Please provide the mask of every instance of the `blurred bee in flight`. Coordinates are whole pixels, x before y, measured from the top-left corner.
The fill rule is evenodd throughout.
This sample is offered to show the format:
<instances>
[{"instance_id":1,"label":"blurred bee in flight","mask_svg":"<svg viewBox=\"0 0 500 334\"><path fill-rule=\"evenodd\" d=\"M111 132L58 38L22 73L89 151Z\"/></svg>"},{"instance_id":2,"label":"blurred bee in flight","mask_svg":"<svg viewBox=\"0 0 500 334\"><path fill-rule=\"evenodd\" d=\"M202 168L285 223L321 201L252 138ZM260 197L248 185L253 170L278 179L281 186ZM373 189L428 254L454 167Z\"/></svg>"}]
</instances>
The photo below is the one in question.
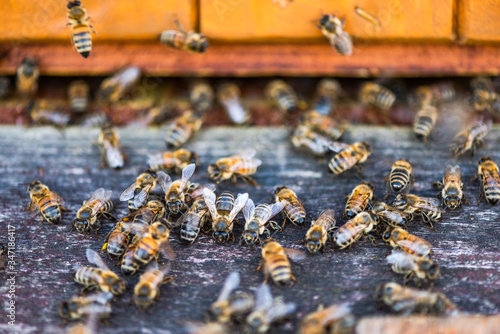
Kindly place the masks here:
<instances>
[{"instance_id":1,"label":"blurred bee in flight","mask_svg":"<svg viewBox=\"0 0 500 334\"><path fill-rule=\"evenodd\" d=\"M346 304L334 304L325 309L323 306L318 307L318 310L307 315L301 321L298 334L324 334L328 333L335 334L347 334L354 333L355 319L351 312L350 307ZM327 330L329 327L330 331Z\"/></svg>"},{"instance_id":2,"label":"blurred bee in flight","mask_svg":"<svg viewBox=\"0 0 500 334\"><path fill-rule=\"evenodd\" d=\"M422 281L425 282L429 282L437 279L439 275L439 266L429 259L419 257L400 250L396 250L386 257L387 262L392 265L392 270L396 273L405 275L404 280L405 286L411 278L420 286Z\"/></svg>"},{"instance_id":3,"label":"blurred bee in flight","mask_svg":"<svg viewBox=\"0 0 500 334\"><path fill-rule=\"evenodd\" d=\"M192 53L204 53L208 46L208 41L206 37L201 33L193 32L195 31L186 32L181 25L177 19L175 19L174 22L178 30L167 30L162 32L159 37L160 43L175 49L180 50L186 51Z\"/></svg>"},{"instance_id":4,"label":"blurred bee in flight","mask_svg":"<svg viewBox=\"0 0 500 334\"><path fill-rule=\"evenodd\" d=\"M438 118L438 113L436 107L429 104L425 104L425 105L421 107L415 116L413 123L413 131L418 139L423 141L425 145L427 143L427 139L433 130Z\"/></svg>"},{"instance_id":5,"label":"blurred bee in flight","mask_svg":"<svg viewBox=\"0 0 500 334\"><path fill-rule=\"evenodd\" d=\"M96 35L96 32L93 26L89 24L89 18L86 10L83 6L80 1L69 1L67 6L68 12L68 18L69 22L67 25L71 26L71 39L73 44L80 55L87 59L91 51L92 43L90 30L91 28Z\"/></svg>"},{"instance_id":6,"label":"blurred bee in flight","mask_svg":"<svg viewBox=\"0 0 500 334\"><path fill-rule=\"evenodd\" d=\"M483 121L479 120L470 127L460 132L455 136L450 145L450 150L455 158L461 155L470 150L471 152L471 156L473 156L476 149L485 146L484 138L492 124L492 120Z\"/></svg>"},{"instance_id":7,"label":"blurred bee in flight","mask_svg":"<svg viewBox=\"0 0 500 334\"><path fill-rule=\"evenodd\" d=\"M141 76L141 71L138 67L134 66L130 66L123 69L111 76L102 81L97 94L96 98L99 103L106 103L110 104L116 102L126 94L139 80Z\"/></svg>"},{"instance_id":8,"label":"blurred bee in flight","mask_svg":"<svg viewBox=\"0 0 500 334\"><path fill-rule=\"evenodd\" d=\"M203 116L190 110L185 110L183 114L179 116L167 125L165 138L166 142L167 149L177 148L181 146L187 142L201 127L203 122Z\"/></svg>"},{"instance_id":9,"label":"blurred bee in flight","mask_svg":"<svg viewBox=\"0 0 500 334\"><path fill-rule=\"evenodd\" d=\"M324 252L324 248L329 235L331 235L335 228L336 223L335 218L335 212L331 209L322 211L315 221L312 221L310 229L306 232L305 242L306 246L310 253L315 253L320 250Z\"/></svg>"},{"instance_id":10,"label":"blurred bee in flight","mask_svg":"<svg viewBox=\"0 0 500 334\"><path fill-rule=\"evenodd\" d=\"M110 212L113 208L113 204L111 200L112 191L99 188L85 201L84 201L82 206L78 211L74 220L71 230L76 229L78 233L86 234L91 230L95 230L96 236L100 228L99 216L105 216L111 219L116 220L116 219Z\"/></svg>"},{"instance_id":11,"label":"blurred bee in flight","mask_svg":"<svg viewBox=\"0 0 500 334\"><path fill-rule=\"evenodd\" d=\"M377 83L373 82L366 82L361 86L359 94L360 101L364 104L373 106L385 111L389 110L394 104L396 100L396 95L392 91L385 87Z\"/></svg>"},{"instance_id":12,"label":"blurred bee in flight","mask_svg":"<svg viewBox=\"0 0 500 334\"><path fill-rule=\"evenodd\" d=\"M339 142L335 142L331 149L338 153L334 156L332 158L328 164L329 169L336 175L340 174L353 167L358 166L358 171L361 175L361 169L360 164L364 163L372 153L372 147L369 143L365 142L357 142L353 144L347 144Z\"/></svg>"},{"instance_id":13,"label":"blurred bee in flight","mask_svg":"<svg viewBox=\"0 0 500 334\"><path fill-rule=\"evenodd\" d=\"M149 155L148 160L148 164L151 169L156 171L163 170L161 171L180 173L187 165L192 164L199 165L199 159L198 155L194 152L184 149L180 149L173 151L167 151L153 155Z\"/></svg>"},{"instance_id":14,"label":"blurred bee in flight","mask_svg":"<svg viewBox=\"0 0 500 334\"><path fill-rule=\"evenodd\" d=\"M208 168L208 175L209 179L214 180L218 183L231 178L232 183L236 182L237 177L241 177L245 181L254 186L259 184L249 176L257 173L257 168L262 164L261 160L254 158L256 151L253 149L248 149L232 156L217 160L215 164L211 164Z\"/></svg>"},{"instance_id":15,"label":"blurred bee in flight","mask_svg":"<svg viewBox=\"0 0 500 334\"><path fill-rule=\"evenodd\" d=\"M191 82L189 101L193 110L200 115L207 112L213 108L213 102L215 97L214 92L208 81L202 79L198 79Z\"/></svg>"},{"instance_id":16,"label":"blurred bee in flight","mask_svg":"<svg viewBox=\"0 0 500 334\"><path fill-rule=\"evenodd\" d=\"M330 116L326 116L322 115L315 110L314 110L303 113L301 116L301 124L307 126L311 129L318 132L323 135L327 136L333 140L337 140L342 137L343 134L347 125L345 122L338 122Z\"/></svg>"},{"instance_id":17,"label":"blurred bee in flight","mask_svg":"<svg viewBox=\"0 0 500 334\"><path fill-rule=\"evenodd\" d=\"M102 169L106 163L110 168L118 169L123 167L126 160L126 157L120 143L120 139L118 134L108 122L107 124L103 125L99 137L98 142L101 148L102 162L101 167Z\"/></svg>"},{"instance_id":18,"label":"blurred bee in flight","mask_svg":"<svg viewBox=\"0 0 500 334\"><path fill-rule=\"evenodd\" d=\"M477 204L479 205L484 195L487 202L493 206L497 204L500 199L500 180L499 169L496 163L489 157L483 157L478 161L478 165L477 178L479 176L482 187L481 186L480 196Z\"/></svg>"},{"instance_id":19,"label":"blurred bee in flight","mask_svg":"<svg viewBox=\"0 0 500 334\"><path fill-rule=\"evenodd\" d=\"M296 93L292 87L282 80L274 80L269 82L265 89L265 93L268 98L274 103L283 114L297 110L299 101Z\"/></svg>"},{"instance_id":20,"label":"blurred bee in flight","mask_svg":"<svg viewBox=\"0 0 500 334\"><path fill-rule=\"evenodd\" d=\"M140 208L145 205L149 197L149 193L156 187L158 181L159 175L153 170L148 169L137 177L135 182L125 189L120 196L120 201L128 201L128 207L131 212L136 210Z\"/></svg>"},{"instance_id":21,"label":"blurred bee in flight","mask_svg":"<svg viewBox=\"0 0 500 334\"><path fill-rule=\"evenodd\" d=\"M323 79L318 82L316 92L316 97L313 109L317 111L321 115L326 116L332 114L336 107L338 98L342 90L340 84L337 80L333 79Z\"/></svg>"},{"instance_id":22,"label":"blurred bee in flight","mask_svg":"<svg viewBox=\"0 0 500 334\"><path fill-rule=\"evenodd\" d=\"M466 203L465 197L465 193L463 191L463 184L461 180L461 169L459 165L451 166L453 165L448 165L445 169L443 178L442 182L437 182L433 185L439 188L443 188L440 194L442 198L442 206L444 206L444 210L449 209L454 210L462 206L462 204Z\"/></svg>"},{"instance_id":23,"label":"blurred bee in flight","mask_svg":"<svg viewBox=\"0 0 500 334\"><path fill-rule=\"evenodd\" d=\"M89 106L89 87L87 83L83 80L77 80L72 82L71 82L68 88L68 96L71 108L73 112L77 112L79 113L86 112Z\"/></svg>"},{"instance_id":24,"label":"blurred bee in flight","mask_svg":"<svg viewBox=\"0 0 500 334\"><path fill-rule=\"evenodd\" d=\"M33 97L38 90L39 68L37 59L33 58L24 58L22 62L16 71L16 89L18 93L21 97Z\"/></svg>"},{"instance_id":25,"label":"blurred bee in flight","mask_svg":"<svg viewBox=\"0 0 500 334\"><path fill-rule=\"evenodd\" d=\"M275 230L279 230L280 226L275 222L269 220L280 212L284 207L286 202L284 201L278 202L270 205L265 203L255 206L254 201L249 198L243 210L243 214L246 222L244 231L241 238L240 246L243 240L248 245L260 244L261 241L260 236L266 233L268 238L270 237L270 233L267 227L269 226Z\"/></svg>"},{"instance_id":26,"label":"blurred bee in flight","mask_svg":"<svg viewBox=\"0 0 500 334\"><path fill-rule=\"evenodd\" d=\"M297 262L305 259L305 252L283 247L277 242L271 239L267 239L264 243L261 254L262 254L262 260L257 270L263 269L265 276L264 284L266 284L270 276L277 286L290 286L292 282L296 280L292 273L289 257Z\"/></svg>"},{"instance_id":27,"label":"blurred bee in flight","mask_svg":"<svg viewBox=\"0 0 500 334\"><path fill-rule=\"evenodd\" d=\"M38 125L51 125L59 129L64 129L69 123L71 119L71 115L65 112L58 110L53 106L46 100L41 100L37 101L31 101L27 108L28 111L33 124Z\"/></svg>"},{"instance_id":28,"label":"blurred bee in flight","mask_svg":"<svg viewBox=\"0 0 500 334\"><path fill-rule=\"evenodd\" d=\"M250 119L250 115L248 111L242 106L240 98L241 92L237 85L233 83L226 83L219 87L217 92L217 96L219 101L223 106L228 116L233 124L240 125L247 123Z\"/></svg>"},{"instance_id":29,"label":"blurred bee in flight","mask_svg":"<svg viewBox=\"0 0 500 334\"><path fill-rule=\"evenodd\" d=\"M341 20L334 14L332 15L325 15L320 19L318 27L326 38L328 39L332 47L340 54L346 56L350 56L353 51L353 45L352 40L349 34L343 30L345 22L345 18Z\"/></svg>"},{"instance_id":30,"label":"blurred bee in flight","mask_svg":"<svg viewBox=\"0 0 500 334\"><path fill-rule=\"evenodd\" d=\"M302 203L299 199L294 191L287 187L282 185L275 188L274 192L276 204L277 203L284 201L285 205L282 212L284 219L288 218L293 224L299 226L304 224L306 219L306 212ZM284 229L285 220L282 227Z\"/></svg>"},{"instance_id":31,"label":"blurred bee in flight","mask_svg":"<svg viewBox=\"0 0 500 334\"><path fill-rule=\"evenodd\" d=\"M334 142L329 138L310 129L310 127L303 125L298 125L293 132L291 138L292 145L297 149L306 151L318 157L322 157L331 151L331 147L334 147Z\"/></svg>"},{"instance_id":32,"label":"blurred bee in flight","mask_svg":"<svg viewBox=\"0 0 500 334\"><path fill-rule=\"evenodd\" d=\"M486 110L497 113L500 111L500 101L498 93L494 92L493 84L490 78L486 77L477 77L472 79L470 85L473 92L472 99L471 103L475 110L481 111Z\"/></svg>"},{"instance_id":33,"label":"blurred bee in flight","mask_svg":"<svg viewBox=\"0 0 500 334\"><path fill-rule=\"evenodd\" d=\"M140 277L138 283L135 285L133 299L137 307L141 309L145 309L151 306L155 300L159 298L160 294L160 287L164 284L171 282L174 278L172 277L166 277L171 267L171 262L160 269L158 266L157 262L152 262L146 269L144 273Z\"/></svg>"},{"instance_id":34,"label":"blurred bee in flight","mask_svg":"<svg viewBox=\"0 0 500 334\"><path fill-rule=\"evenodd\" d=\"M112 312L110 302L113 297L113 294L109 292L100 292L98 293L73 297L61 303L59 309L59 313L62 318L66 320L79 320L90 316L91 315L95 315L101 320L109 317Z\"/></svg>"},{"instance_id":35,"label":"blurred bee in flight","mask_svg":"<svg viewBox=\"0 0 500 334\"><path fill-rule=\"evenodd\" d=\"M31 202L28 207L31 215L34 216L40 212L41 218L41 223L45 220L51 224L59 224L61 217L61 211L68 211L63 206L65 202L61 197L54 192L50 191L50 189L39 181L35 181L28 185L27 189L29 193Z\"/></svg>"}]
</instances>

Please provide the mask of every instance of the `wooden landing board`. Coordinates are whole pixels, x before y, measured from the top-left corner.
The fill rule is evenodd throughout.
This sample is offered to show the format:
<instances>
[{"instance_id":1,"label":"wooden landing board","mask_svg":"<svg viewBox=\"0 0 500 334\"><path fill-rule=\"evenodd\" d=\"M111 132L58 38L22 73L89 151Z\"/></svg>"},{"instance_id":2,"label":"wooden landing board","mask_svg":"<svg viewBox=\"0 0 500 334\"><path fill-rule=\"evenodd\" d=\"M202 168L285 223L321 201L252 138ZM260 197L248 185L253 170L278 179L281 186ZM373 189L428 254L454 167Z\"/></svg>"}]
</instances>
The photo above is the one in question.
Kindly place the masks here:
<instances>
[{"instance_id":1,"label":"wooden landing board","mask_svg":"<svg viewBox=\"0 0 500 334\"><path fill-rule=\"evenodd\" d=\"M17 272L16 290L17 324L41 333L62 325L57 311L59 303L80 291L81 287L72 281L73 264L86 265L85 248L99 250L112 224L104 222L98 238L83 239L81 235L67 233L82 202L98 187L114 190L115 216L124 216L128 211L126 203L118 201L119 194L146 168L146 154L164 150L164 131L141 128L122 128L118 129L129 160L123 170L99 169L100 157L97 149L91 145L97 139L97 130L70 128L63 134L51 128L23 128L4 126L0 128L0 189L0 221L0 241L6 243L7 225L15 226ZM412 192L424 196L433 196L437 193L429 184L442 178L445 164L456 163L461 164L466 196L472 204L453 212L445 212L443 221L435 224L436 232L429 229L418 220L411 223L408 230L432 243L435 261L441 266L441 276L433 290L445 293L463 312L488 315L500 313L500 280L499 209L486 204L475 206L478 196L478 182L468 182L476 170L476 160L487 154L500 163L500 153L496 148L500 135L500 128L496 127L485 137L490 146L479 151L474 159L464 157L455 162L451 159L445 143L432 142L426 147L414 140L409 128L357 126L346 134L345 142L367 140L373 144L375 151L363 167L364 179L374 185L376 198L383 198L385 191L384 179L395 159L407 158L413 165L416 180ZM206 166L219 158L253 146L263 163L254 178L263 186L255 189L245 184L221 184L218 190L229 190L235 193L248 192L255 203L270 202L274 186L282 184L290 186L305 203L309 221L326 208L333 208L339 221L345 204L345 196L361 181L354 170L336 177L327 172L326 161L319 162L303 153L291 150L285 128L233 128L218 127L205 129L186 146L199 154L201 164L192 181L205 182ZM172 273L176 280L161 289L161 297L150 312L140 312L130 302L131 290L120 299L108 326L101 326L98 333L136 333L140 327L146 332L169 331L182 334L182 326L189 320L203 321L206 309L215 299L226 276L233 271L240 271L242 288L253 290L263 281L263 273L254 271L260 261L260 250L231 244L215 245L209 235L203 235L191 246L181 245L176 229L172 234L171 242L177 254ZM360 241L347 251L334 250L329 243L324 255L308 255L305 262L291 264L298 282L290 288L271 287L273 295L298 303L298 318L281 326L275 333L291 333L295 331L297 320L317 308L318 304L348 302L357 316L384 316L387 311L377 309L372 293L379 283L391 281L402 282L402 277L393 273L383 258L390 249L377 239L379 246L375 248L369 240ZM29 203L26 185L36 179L40 179L65 199L69 212L63 214L63 221L60 226L40 225L39 218L31 218L24 209ZM306 250L300 242L308 228L287 224L285 233L276 235L277 240L287 247ZM242 225L235 225L236 238L241 237ZM128 285L133 287L138 277L127 278ZM4 283L0 291L6 301L7 288ZM43 175L38 175L37 167L43 168ZM119 269L106 259L114 271Z\"/></svg>"}]
</instances>

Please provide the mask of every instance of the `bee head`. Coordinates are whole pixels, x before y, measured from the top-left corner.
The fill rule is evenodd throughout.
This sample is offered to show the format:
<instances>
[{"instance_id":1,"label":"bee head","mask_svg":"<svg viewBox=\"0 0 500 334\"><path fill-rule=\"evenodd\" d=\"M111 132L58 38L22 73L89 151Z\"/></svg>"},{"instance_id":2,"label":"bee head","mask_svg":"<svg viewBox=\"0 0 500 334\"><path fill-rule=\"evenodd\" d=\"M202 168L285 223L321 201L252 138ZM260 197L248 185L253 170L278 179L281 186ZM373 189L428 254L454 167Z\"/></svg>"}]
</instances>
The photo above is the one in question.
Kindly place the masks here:
<instances>
[{"instance_id":1,"label":"bee head","mask_svg":"<svg viewBox=\"0 0 500 334\"><path fill-rule=\"evenodd\" d=\"M211 179L215 180L219 180L222 176L220 169L217 164L210 164L208 168L208 177Z\"/></svg>"},{"instance_id":2,"label":"bee head","mask_svg":"<svg viewBox=\"0 0 500 334\"><path fill-rule=\"evenodd\" d=\"M37 180L28 185L28 189L27 187L28 192L32 192L30 191L34 190L35 187L41 184L41 181Z\"/></svg>"},{"instance_id":3,"label":"bee head","mask_svg":"<svg viewBox=\"0 0 500 334\"><path fill-rule=\"evenodd\" d=\"M256 231L246 230L245 230L242 235L248 245L249 244L254 242L258 239L258 235Z\"/></svg>"},{"instance_id":4,"label":"bee head","mask_svg":"<svg viewBox=\"0 0 500 334\"><path fill-rule=\"evenodd\" d=\"M330 17L331 16L326 14L322 16L320 20L320 26L325 26L328 22Z\"/></svg>"},{"instance_id":5,"label":"bee head","mask_svg":"<svg viewBox=\"0 0 500 334\"><path fill-rule=\"evenodd\" d=\"M203 53L204 53L209 45L207 40L202 34L200 37L200 40L198 44L198 52Z\"/></svg>"},{"instance_id":6,"label":"bee head","mask_svg":"<svg viewBox=\"0 0 500 334\"><path fill-rule=\"evenodd\" d=\"M385 231L383 235L383 240L386 242L388 242L390 239L392 232L392 230L388 227Z\"/></svg>"},{"instance_id":7,"label":"bee head","mask_svg":"<svg viewBox=\"0 0 500 334\"><path fill-rule=\"evenodd\" d=\"M77 6L81 6L81 2L79 1L69 1L67 7L69 9L70 9Z\"/></svg>"},{"instance_id":8,"label":"bee head","mask_svg":"<svg viewBox=\"0 0 500 334\"><path fill-rule=\"evenodd\" d=\"M318 251L320 247L320 243L319 239L311 240L313 239L307 239L306 242L306 246L310 253L315 253Z\"/></svg>"},{"instance_id":9,"label":"bee head","mask_svg":"<svg viewBox=\"0 0 500 334\"><path fill-rule=\"evenodd\" d=\"M260 312L258 313L254 313L248 317L247 322L250 327L255 330L259 329L260 327L264 325L262 317Z\"/></svg>"},{"instance_id":10,"label":"bee head","mask_svg":"<svg viewBox=\"0 0 500 334\"><path fill-rule=\"evenodd\" d=\"M422 269L427 272L427 275L426 275L428 279L433 280L437 278L440 272L439 265L431 261L425 261Z\"/></svg>"},{"instance_id":11,"label":"bee head","mask_svg":"<svg viewBox=\"0 0 500 334\"><path fill-rule=\"evenodd\" d=\"M175 215L176 214L180 212L180 210L182 203L178 200L174 201L172 201L167 203L168 211Z\"/></svg>"},{"instance_id":12,"label":"bee head","mask_svg":"<svg viewBox=\"0 0 500 334\"><path fill-rule=\"evenodd\" d=\"M60 316L64 319L69 319L71 318L71 314L77 311L78 309L78 303L77 303L73 301L63 301L60 306L59 311Z\"/></svg>"},{"instance_id":13,"label":"bee head","mask_svg":"<svg viewBox=\"0 0 500 334\"><path fill-rule=\"evenodd\" d=\"M276 195L282 190L286 188L286 186L282 185L278 186L275 188L274 194Z\"/></svg>"},{"instance_id":14,"label":"bee head","mask_svg":"<svg viewBox=\"0 0 500 334\"><path fill-rule=\"evenodd\" d=\"M73 222L73 226L79 233L83 234L89 227L87 220L78 218L75 218Z\"/></svg>"},{"instance_id":15,"label":"bee head","mask_svg":"<svg viewBox=\"0 0 500 334\"><path fill-rule=\"evenodd\" d=\"M199 164L199 157L196 153L192 152L191 153L189 158L189 162L192 163L194 163L197 167Z\"/></svg>"},{"instance_id":16,"label":"bee head","mask_svg":"<svg viewBox=\"0 0 500 334\"><path fill-rule=\"evenodd\" d=\"M480 165L487 161L491 161L493 160L489 157L482 157L480 160L479 158L478 165Z\"/></svg>"},{"instance_id":17,"label":"bee head","mask_svg":"<svg viewBox=\"0 0 500 334\"><path fill-rule=\"evenodd\" d=\"M156 171L151 169L148 169L144 172L150 175L152 177L156 179L158 176Z\"/></svg>"},{"instance_id":18,"label":"bee head","mask_svg":"<svg viewBox=\"0 0 500 334\"><path fill-rule=\"evenodd\" d=\"M126 289L126 283L125 281L121 279L117 279L111 286L111 292L116 295L120 295L124 293Z\"/></svg>"},{"instance_id":19,"label":"bee head","mask_svg":"<svg viewBox=\"0 0 500 334\"><path fill-rule=\"evenodd\" d=\"M229 239L229 235L227 232L221 231L217 231L213 233L213 239L218 243L224 243Z\"/></svg>"},{"instance_id":20,"label":"bee head","mask_svg":"<svg viewBox=\"0 0 500 334\"><path fill-rule=\"evenodd\" d=\"M367 153L371 153L373 152L373 148L372 148L371 144L370 144L367 142L364 141L361 143L364 148L365 149Z\"/></svg>"},{"instance_id":21,"label":"bee head","mask_svg":"<svg viewBox=\"0 0 500 334\"><path fill-rule=\"evenodd\" d=\"M399 209L403 209L405 208L407 204L406 197L404 194L398 194L392 203L395 208Z\"/></svg>"}]
</instances>

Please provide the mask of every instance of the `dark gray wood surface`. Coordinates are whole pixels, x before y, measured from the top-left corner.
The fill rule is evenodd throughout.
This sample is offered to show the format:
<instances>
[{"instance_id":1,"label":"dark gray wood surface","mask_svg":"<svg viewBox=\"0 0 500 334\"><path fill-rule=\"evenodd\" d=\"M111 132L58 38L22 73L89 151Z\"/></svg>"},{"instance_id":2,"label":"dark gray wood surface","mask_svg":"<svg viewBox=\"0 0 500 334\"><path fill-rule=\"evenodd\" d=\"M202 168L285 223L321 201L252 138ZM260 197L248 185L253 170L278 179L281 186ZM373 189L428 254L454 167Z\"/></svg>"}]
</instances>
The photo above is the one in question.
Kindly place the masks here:
<instances>
[{"instance_id":1,"label":"dark gray wood surface","mask_svg":"<svg viewBox=\"0 0 500 334\"><path fill-rule=\"evenodd\" d=\"M82 202L98 187L112 189L116 216L124 216L128 210L125 202L118 202L119 195L146 167L146 154L164 150L163 130L159 129L127 128L118 129L129 160L123 170L100 169L100 151L91 143L97 139L98 130L71 128L62 133L51 128L0 127L0 229L1 241L5 243L8 224L16 226L16 258L18 265L16 300L16 324L38 333L63 326L58 314L59 303L80 291L81 286L72 281L73 264L86 264L85 248L100 250L111 223L104 223L98 239L66 234ZM409 231L433 243L434 259L441 265L441 277L433 288L444 293L466 313L495 314L500 310L500 236L499 209L483 202L477 207L479 181L468 182L475 173L477 158L487 154L500 164L500 153L497 149L500 136L500 128L496 127L486 137L489 146L478 151L473 159L466 156L453 161L444 142L431 141L426 147L415 140L409 128L356 126L346 135L345 142L367 140L374 145L374 153L363 166L364 179L371 182L379 199L385 195L385 179L395 159L406 158L412 163L416 179L412 192L424 196L435 196L437 192L429 183L441 179L446 164L457 162L462 168L466 197L472 204L453 212L445 212L443 222L435 224L436 231L429 230L418 220L410 223ZM260 262L260 250L231 244L219 245L213 243L209 235L202 235L191 247L180 244L177 229L172 233L171 242L178 255L172 270L176 280L161 289L161 298L149 312L140 311L130 302L131 289L116 303L109 326L100 326L99 333L136 333L183 332L186 320L202 321L206 310L216 297L225 277L232 271L240 271L242 278L241 287L253 290L263 281L263 273L254 271ZM334 208L339 221L345 204L345 196L361 181L356 171L349 171L337 177L329 173L325 161L319 161L291 148L284 128L210 128L202 130L186 147L199 153L201 165L191 180L205 182L207 165L219 158L253 146L263 163L254 178L263 186L254 188L246 184L222 183L218 189L249 193L255 203L270 202L275 185L289 185L305 203L306 211L314 218L325 208ZM393 280L402 283L402 277L393 273L383 259L389 248L378 239L379 248L374 247L369 240L360 241L347 251L334 250L329 243L325 255L308 255L306 261L292 264L298 282L290 288L271 287L273 294L298 304L297 320L317 308L318 304L349 302L357 316L382 315L387 311L377 309L372 294L377 284ZM64 198L70 211L63 214L63 221L59 226L43 225L24 210L29 201L26 185L38 178ZM286 233L276 235L279 242L288 247L305 250L299 242L307 230L287 223ZM279 332L293 332L297 326L295 320L279 327ZM7 298L7 280L2 278L0 292L5 305ZM242 226L235 225L236 239L241 235ZM127 278L130 287L136 283L137 277ZM42 167L43 175L39 176L37 167ZM2 316L1 323L7 323L6 317Z\"/></svg>"}]
</instances>

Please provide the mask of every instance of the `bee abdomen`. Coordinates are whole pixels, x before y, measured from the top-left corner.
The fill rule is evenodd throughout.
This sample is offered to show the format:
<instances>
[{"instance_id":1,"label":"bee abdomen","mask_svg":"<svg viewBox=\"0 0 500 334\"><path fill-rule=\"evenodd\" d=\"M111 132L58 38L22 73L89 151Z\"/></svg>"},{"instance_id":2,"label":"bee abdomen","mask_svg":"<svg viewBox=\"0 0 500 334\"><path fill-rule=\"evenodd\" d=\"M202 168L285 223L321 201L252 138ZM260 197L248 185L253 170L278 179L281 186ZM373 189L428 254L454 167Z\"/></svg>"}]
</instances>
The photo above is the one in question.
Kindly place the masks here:
<instances>
[{"instance_id":1,"label":"bee abdomen","mask_svg":"<svg viewBox=\"0 0 500 334\"><path fill-rule=\"evenodd\" d=\"M496 205L500 199L500 184L492 185L485 184L484 189L484 193L487 200L491 205Z\"/></svg>"},{"instance_id":2,"label":"bee abdomen","mask_svg":"<svg viewBox=\"0 0 500 334\"><path fill-rule=\"evenodd\" d=\"M434 126L436 122L437 118L437 112L435 108L431 106L426 106L419 111L415 117L413 130L417 137L428 137Z\"/></svg>"},{"instance_id":3,"label":"bee abdomen","mask_svg":"<svg viewBox=\"0 0 500 334\"><path fill-rule=\"evenodd\" d=\"M193 224L189 222L185 222L181 225L180 234L180 238L184 241L189 243L193 243L196 239L200 231L200 228L199 221L197 225Z\"/></svg>"},{"instance_id":4,"label":"bee abdomen","mask_svg":"<svg viewBox=\"0 0 500 334\"><path fill-rule=\"evenodd\" d=\"M77 50L83 57L87 58L90 53L91 49L91 36L90 31L88 25L84 24L78 24L73 27L73 41Z\"/></svg>"},{"instance_id":5,"label":"bee abdomen","mask_svg":"<svg viewBox=\"0 0 500 334\"><path fill-rule=\"evenodd\" d=\"M81 267L75 272L74 276L74 280L79 283L86 286L95 285L99 281L100 275L100 270L95 268Z\"/></svg>"},{"instance_id":6,"label":"bee abdomen","mask_svg":"<svg viewBox=\"0 0 500 334\"><path fill-rule=\"evenodd\" d=\"M290 283L291 279L291 269L288 261L284 258L280 258L275 260L274 260L272 264L271 275L273 279L277 284L282 285L287 285Z\"/></svg>"},{"instance_id":7,"label":"bee abdomen","mask_svg":"<svg viewBox=\"0 0 500 334\"><path fill-rule=\"evenodd\" d=\"M335 174L340 174L346 170L354 166L355 162L351 159L348 157L346 152L341 152L337 154L330 160L330 161L328 165L329 169Z\"/></svg>"},{"instance_id":8,"label":"bee abdomen","mask_svg":"<svg viewBox=\"0 0 500 334\"><path fill-rule=\"evenodd\" d=\"M395 168L391 174L390 180L390 184L393 191L397 192L401 191L405 188L409 181L410 176L409 175L407 169Z\"/></svg>"},{"instance_id":9,"label":"bee abdomen","mask_svg":"<svg viewBox=\"0 0 500 334\"><path fill-rule=\"evenodd\" d=\"M296 225L300 225L304 224L306 215L306 212L301 203L297 201L293 201L293 202L285 206L285 212L289 219Z\"/></svg>"},{"instance_id":10,"label":"bee abdomen","mask_svg":"<svg viewBox=\"0 0 500 334\"><path fill-rule=\"evenodd\" d=\"M160 38L160 43L173 48L180 49L182 48L185 43L185 34L182 33L178 31L173 30L169 30L161 33Z\"/></svg>"},{"instance_id":11,"label":"bee abdomen","mask_svg":"<svg viewBox=\"0 0 500 334\"><path fill-rule=\"evenodd\" d=\"M157 245L155 241L153 239L149 238L143 238L140 243L134 255L137 260L145 264L149 262L152 257L156 254L157 249Z\"/></svg>"},{"instance_id":12,"label":"bee abdomen","mask_svg":"<svg viewBox=\"0 0 500 334\"><path fill-rule=\"evenodd\" d=\"M182 126L181 124L177 124L177 126L170 128L167 130L166 139L167 147L178 147L182 145L189 139L191 135L191 131L186 127Z\"/></svg>"},{"instance_id":13,"label":"bee abdomen","mask_svg":"<svg viewBox=\"0 0 500 334\"><path fill-rule=\"evenodd\" d=\"M257 173L256 172L258 167L259 167L253 159L240 159L241 167L238 171L239 174L249 175Z\"/></svg>"},{"instance_id":14,"label":"bee abdomen","mask_svg":"<svg viewBox=\"0 0 500 334\"><path fill-rule=\"evenodd\" d=\"M228 213L233 209L234 205L234 196L229 192L223 192L219 197L217 200L216 204L216 208L218 212L226 212Z\"/></svg>"}]
</instances>

